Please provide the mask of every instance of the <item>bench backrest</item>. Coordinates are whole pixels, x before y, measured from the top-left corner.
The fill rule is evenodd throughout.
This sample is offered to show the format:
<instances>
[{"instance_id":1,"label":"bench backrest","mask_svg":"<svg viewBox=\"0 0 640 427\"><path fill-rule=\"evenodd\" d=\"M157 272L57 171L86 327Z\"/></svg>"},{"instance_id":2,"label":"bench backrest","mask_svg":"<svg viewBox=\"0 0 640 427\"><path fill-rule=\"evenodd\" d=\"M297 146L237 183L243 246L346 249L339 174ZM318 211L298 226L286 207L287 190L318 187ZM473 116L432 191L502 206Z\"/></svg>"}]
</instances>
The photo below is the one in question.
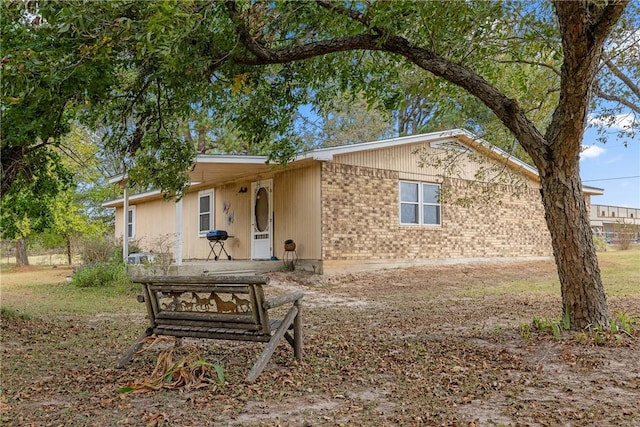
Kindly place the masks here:
<instances>
[{"instance_id":1,"label":"bench backrest","mask_svg":"<svg viewBox=\"0 0 640 427\"><path fill-rule=\"evenodd\" d=\"M204 326L214 328L237 329L268 335L271 333L268 313L264 306L264 292L262 286L268 284L270 278L259 276L204 276L200 277L184 276L135 277L134 283L141 283L147 310L153 328L164 321L186 326Z\"/></svg>"}]
</instances>

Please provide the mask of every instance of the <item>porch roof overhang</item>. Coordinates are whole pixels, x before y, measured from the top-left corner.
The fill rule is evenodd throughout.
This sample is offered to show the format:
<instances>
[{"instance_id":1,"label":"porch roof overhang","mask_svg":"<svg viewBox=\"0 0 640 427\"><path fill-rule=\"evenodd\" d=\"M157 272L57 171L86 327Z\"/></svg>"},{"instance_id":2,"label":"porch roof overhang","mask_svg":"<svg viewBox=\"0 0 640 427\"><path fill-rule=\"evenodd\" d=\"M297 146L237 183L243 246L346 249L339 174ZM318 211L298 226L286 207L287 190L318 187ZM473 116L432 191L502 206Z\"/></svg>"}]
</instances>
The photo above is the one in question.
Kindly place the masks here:
<instances>
[{"instance_id":1,"label":"porch roof overhang","mask_svg":"<svg viewBox=\"0 0 640 427\"><path fill-rule=\"evenodd\" d=\"M157 190L136 194L128 197L129 204L130 202L138 203L159 198L162 197L162 193ZM100 206L107 208L113 208L122 207L124 202L124 198L120 198L118 199L112 200L104 203Z\"/></svg>"},{"instance_id":2,"label":"porch roof overhang","mask_svg":"<svg viewBox=\"0 0 640 427\"><path fill-rule=\"evenodd\" d=\"M218 185L243 179L250 176L254 176L270 172L276 166L268 163L268 156L221 155L197 155L194 167L189 173L191 180L199 183L191 187L195 189L204 186Z\"/></svg>"},{"instance_id":3,"label":"porch roof overhang","mask_svg":"<svg viewBox=\"0 0 640 427\"><path fill-rule=\"evenodd\" d=\"M198 155L193 169L188 172L191 179L189 190L194 191L205 188L222 185L244 179L252 179L258 176L272 173L285 168L292 168L306 165L314 161L312 158L297 158L292 162L285 165L268 163L268 156L219 155ZM163 198L163 192L155 190L129 196L128 201L133 204ZM124 198L119 198L102 204L103 207L110 208L122 207L124 203ZM123 185L128 179L125 173L111 178L108 183Z\"/></svg>"},{"instance_id":4,"label":"porch roof overhang","mask_svg":"<svg viewBox=\"0 0 640 427\"><path fill-rule=\"evenodd\" d=\"M604 190L605 189L596 187L584 185L582 186L583 192L583 193L593 196L598 195L602 195L604 194Z\"/></svg>"}]
</instances>

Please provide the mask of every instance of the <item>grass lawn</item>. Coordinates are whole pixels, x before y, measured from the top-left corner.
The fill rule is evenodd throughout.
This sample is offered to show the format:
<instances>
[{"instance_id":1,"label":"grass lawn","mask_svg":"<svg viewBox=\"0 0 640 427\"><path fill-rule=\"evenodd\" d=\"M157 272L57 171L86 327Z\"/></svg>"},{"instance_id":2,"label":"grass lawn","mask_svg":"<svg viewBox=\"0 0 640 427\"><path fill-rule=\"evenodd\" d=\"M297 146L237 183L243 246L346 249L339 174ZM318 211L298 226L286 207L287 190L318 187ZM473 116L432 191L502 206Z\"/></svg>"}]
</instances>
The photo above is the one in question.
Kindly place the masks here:
<instances>
[{"instance_id":1,"label":"grass lawn","mask_svg":"<svg viewBox=\"0 0 640 427\"><path fill-rule=\"evenodd\" d=\"M291 349L282 342L256 384L244 384L244 378L262 349L262 344L219 341L184 340L177 352L199 352L205 360L222 365L227 382L190 390L162 390L148 393L118 394L117 389L149 378L160 352L173 347L167 340L138 354L132 363L119 371L114 368L116 360L146 327L144 304L137 303L132 289L79 289L65 280L71 270L40 267L18 270L3 266L0 270L0 302L4 313L23 314L29 319L3 316L1 323L1 357L0 423L11 426L72 425L76 426L303 425L448 425L511 425L636 426L640 424L640 353L637 328L631 334L602 332L605 339L597 341L594 334L564 331L556 339L551 333L534 331L525 338L520 329L536 318L559 319L562 308L554 262L530 262L421 267L334 276L320 276L299 272L270 274L272 293L301 289L306 292L303 308L306 356L300 364L293 359ZM635 319L640 318L640 247L629 251L611 251L598 254L610 309Z\"/></svg>"}]
</instances>

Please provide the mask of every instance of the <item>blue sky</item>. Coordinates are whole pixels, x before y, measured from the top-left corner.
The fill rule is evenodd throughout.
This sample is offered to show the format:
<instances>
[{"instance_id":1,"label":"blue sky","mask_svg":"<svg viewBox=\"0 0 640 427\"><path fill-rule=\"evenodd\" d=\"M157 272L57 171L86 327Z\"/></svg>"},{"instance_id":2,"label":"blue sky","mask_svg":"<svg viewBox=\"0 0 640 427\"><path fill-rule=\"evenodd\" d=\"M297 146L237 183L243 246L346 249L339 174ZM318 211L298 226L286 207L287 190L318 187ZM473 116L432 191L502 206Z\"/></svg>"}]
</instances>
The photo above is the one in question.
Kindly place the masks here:
<instances>
[{"instance_id":1,"label":"blue sky","mask_svg":"<svg viewBox=\"0 0 640 427\"><path fill-rule=\"evenodd\" d=\"M604 189L604 195L592 197L591 204L597 204L640 208L640 135L636 134L634 138L626 140L627 144L625 148L625 140L618 139L616 127L608 129L605 143L598 141L598 135L595 129L589 128L586 133L583 142L586 149L582 152L580 163L582 180L585 185L602 188Z\"/></svg>"}]
</instances>

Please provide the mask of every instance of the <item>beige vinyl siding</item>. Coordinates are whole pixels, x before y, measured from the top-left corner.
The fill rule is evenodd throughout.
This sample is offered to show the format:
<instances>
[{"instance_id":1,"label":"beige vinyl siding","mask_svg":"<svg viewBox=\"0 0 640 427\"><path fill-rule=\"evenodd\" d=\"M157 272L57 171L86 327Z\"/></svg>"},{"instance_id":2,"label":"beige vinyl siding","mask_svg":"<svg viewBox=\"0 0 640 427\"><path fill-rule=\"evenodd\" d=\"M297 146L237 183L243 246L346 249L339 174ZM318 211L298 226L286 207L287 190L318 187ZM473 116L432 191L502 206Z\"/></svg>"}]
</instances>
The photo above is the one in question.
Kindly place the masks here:
<instances>
[{"instance_id":1,"label":"beige vinyl siding","mask_svg":"<svg viewBox=\"0 0 640 427\"><path fill-rule=\"evenodd\" d=\"M187 260L192 259L206 258L209 251L209 245L206 238L199 236L198 200L199 191L212 189L208 187L202 188L197 191L190 192L185 195L182 200L183 208L182 218L183 258ZM214 201L216 196L214 192Z\"/></svg>"},{"instance_id":2,"label":"beige vinyl siding","mask_svg":"<svg viewBox=\"0 0 640 427\"><path fill-rule=\"evenodd\" d=\"M160 199L138 204L131 204L130 207L135 207L135 232L134 241L136 246L144 251L158 251L158 239L163 239L168 238L175 241L175 201L167 201ZM116 208L115 221L115 236L121 240L123 236L123 207Z\"/></svg>"},{"instance_id":3,"label":"beige vinyl siding","mask_svg":"<svg viewBox=\"0 0 640 427\"><path fill-rule=\"evenodd\" d=\"M293 239L297 246L297 253L300 259L321 259L321 212L320 181L321 171L320 164L316 163L308 167L292 169L278 174L274 177L273 199L274 203L274 255L281 259L284 251L284 240Z\"/></svg>"},{"instance_id":4,"label":"beige vinyl siding","mask_svg":"<svg viewBox=\"0 0 640 427\"><path fill-rule=\"evenodd\" d=\"M297 254L300 259L321 259L320 212L320 163L315 163L305 167L289 169L279 172L261 175L260 180L273 179L273 206L274 218L273 255L280 259L283 255L284 240L293 239L297 245ZM216 187L214 194L214 228L227 231L232 237L225 242L225 248L233 259L251 259L251 221L253 213L251 211L251 183L258 180L257 177L249 180L236 182ZM197 221L198 193L211 187L199 186L198 191L189 192L183 199L183 255L184 259L206 259L210 250L209 243L205 237L198 236ZM241 193L240 188L247 188L246 192Z\"/></svg>"},{"instance_id":5,"label":"beige vinyl siding","mask_svg":"<svg viewBox=\"0 0 640 427\"><path fill-rule=\"evenodd\" d=\"M250 192L239 193L239 188L249 186L248 181L216 188L203 186L196 191L188 193L183 199L183 258L187 260L194 259L207 259L210 252L209 242L205 236L200 236L198 229L198 196L201 191L214 189L214 225L213 229L224 230L233 237L225 241L225 249L233 259L248 259L250 255L249 227L247 218L250 207ZM225 202L228 207L225 212Z\"/></svg>"},{"instance_id":6,"label":"beige vinyl siding","mask_svg":"<svg viewBox=\"0 0 640 427\"><path fill-rule=\"evenodd\" d=\"M224 230L232 237L225 242L225 248L232 259L250 259L251 251L250 231L251 187L250 181L243 181L215 188L215 229ZM240 194L240 188L247 188L246 192ZM206 259L207 253L200 257Z\"/></svg>"},{"instance_id":7,"label":"beige vinyl siding","mask_svg":"<svg viewBox=\"0 0 640 427\"><path fill-rule=\"evenodd\" d=\"M122 239L123 233L123 208L122 206L115 209L115 235L116 239Z\"/></svg>"},{"instance_id":8,"label":"beige vinyl siding","mask_svg":"<svg viewBox=\"0 0 640 427\"><path fill-rule=\"evenodd\" d=\"M442 169L429 165L419 166L420 157L416 152L416 150L435 156L444 156L452 151L430 147L430 143L417 143L415 144L398 146L373 150L363 151L337 155L334 159L335 163L345 164L398 172L399 179L432 182L441 182ZM461 152L455 159L454 178L468 180L475 180L477 172L482 168L487 168L489 164L484 161L497 165L495 161L473 151L479 158L484 159L482 163L475 161L467 154ZM538 184L527 179L528 186L538 189Z\"/></svg>"}]
</instances>

